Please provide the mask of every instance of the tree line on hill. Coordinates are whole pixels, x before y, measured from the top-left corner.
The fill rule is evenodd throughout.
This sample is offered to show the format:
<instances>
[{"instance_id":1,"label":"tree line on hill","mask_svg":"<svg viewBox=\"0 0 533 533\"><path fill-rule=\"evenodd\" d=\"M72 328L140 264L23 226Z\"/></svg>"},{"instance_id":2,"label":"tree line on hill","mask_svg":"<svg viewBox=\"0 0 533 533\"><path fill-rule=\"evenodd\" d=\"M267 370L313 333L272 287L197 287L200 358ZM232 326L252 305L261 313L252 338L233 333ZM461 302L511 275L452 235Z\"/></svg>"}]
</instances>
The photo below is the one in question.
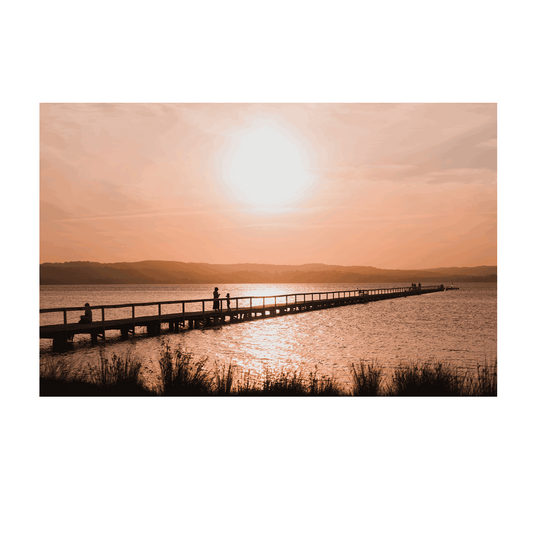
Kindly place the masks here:
<instances>
[{"instance_id":1,"label":"tree line on hill","mask_svg":"<svg viewBox=\"0 0 533 533\"><path fill-rule=\"evenodd\" d=\"M293 265L246 264L220 265L202 263L188 263L173 261L142 261L138 262L108 263L86 262L46 263L40 264L40 285L132 284L220 284L243 283L409 283L414 281L424 283L493 282L497 281L497 266L460 267L414 270L391 270L360 266L340 266L319 264Z\"/></svg>"}]
</instances>

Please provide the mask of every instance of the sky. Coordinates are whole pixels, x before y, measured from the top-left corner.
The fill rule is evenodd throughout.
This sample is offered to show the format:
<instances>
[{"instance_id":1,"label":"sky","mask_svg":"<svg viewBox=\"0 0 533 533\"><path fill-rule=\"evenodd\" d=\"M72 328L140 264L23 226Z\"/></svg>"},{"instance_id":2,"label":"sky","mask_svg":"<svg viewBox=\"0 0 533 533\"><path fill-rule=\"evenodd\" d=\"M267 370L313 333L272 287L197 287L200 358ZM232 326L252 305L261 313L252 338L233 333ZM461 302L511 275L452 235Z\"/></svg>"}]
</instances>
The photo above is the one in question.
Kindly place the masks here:
<instances>
[{"instance_id":1,"label":"sky","mask_svg":"<svg viewBox=\"0 0 533 533\"><path fill-rule=\"evenodd\" d=\"M40 262L86 261L109 262L161 260L223 264L238 263L359 265L395 269L496 265L496 104L44 104L40 105Z\"/></svg>"}]
</instances>

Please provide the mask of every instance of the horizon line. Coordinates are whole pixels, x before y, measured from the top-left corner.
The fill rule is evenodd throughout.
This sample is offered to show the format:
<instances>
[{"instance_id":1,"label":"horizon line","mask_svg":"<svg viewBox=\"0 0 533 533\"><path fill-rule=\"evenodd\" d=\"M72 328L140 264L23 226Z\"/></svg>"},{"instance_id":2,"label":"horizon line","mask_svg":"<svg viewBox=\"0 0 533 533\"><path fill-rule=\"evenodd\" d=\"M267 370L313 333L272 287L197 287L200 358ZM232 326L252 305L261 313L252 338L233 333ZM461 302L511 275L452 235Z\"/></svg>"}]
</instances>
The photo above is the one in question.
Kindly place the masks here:
<instances>
[{"instance_id":1,"label":"horizon line","mask_svg":"<svg viewBox=\"0 0 533 533\"><path fill-rule=\"evenodd\" d=\"M358 267L365 268L373 268L379 270L429 270L442 269L465 268L480 268L482 267L497 268L497 265L492 265L458 266L422 267L417 267L401 268L395 267L391 268L375 267L371 265L346 265L322 263L301 263L297 264L267 263L248 262L238 263L211 263L203 261L184 261L174 260L152 259L145 259L137 261L120 261L108 262L85 260L74 260L58 262L46 261L39 263L39 267L45 264L91 263L96 264L133 264L147 262L174 263L211 265L218 266L258 265L275 266L289 266L294 267L315 265L336 267L349 268L354 268Z\"/></svg>"}]
</instances>

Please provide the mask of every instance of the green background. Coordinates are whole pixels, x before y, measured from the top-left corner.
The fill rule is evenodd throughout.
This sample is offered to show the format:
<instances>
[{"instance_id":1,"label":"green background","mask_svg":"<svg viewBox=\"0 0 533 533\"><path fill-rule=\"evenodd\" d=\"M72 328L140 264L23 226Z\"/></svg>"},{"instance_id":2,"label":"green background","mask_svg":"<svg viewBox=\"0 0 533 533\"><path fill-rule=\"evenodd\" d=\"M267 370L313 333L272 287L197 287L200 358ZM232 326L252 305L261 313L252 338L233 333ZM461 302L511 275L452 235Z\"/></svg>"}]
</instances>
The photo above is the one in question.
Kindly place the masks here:
<instances>
[{"instance_id":1,"label":"green background","mask_svg":"<svg viewBox=\"0 0 533 533\"><path fill-rule=\"evenodd\" d=\"M333 417L265 418L107 417L17 417L16 394L16 166L16 88L18 83L266 83L443 83L517 82L518 147L532 137L526 124L531 116L530 46L530 20L520 2L463 2L411 2L247 2L145 3L98 1L80 4L55 1L4 6L2 21L2 151L4 168L2 204L5 284L1 326L4 337L2 389L2 486L6 531L191 531L521 531L531 488L530 415L523 384L531 369L530 350L518 336L518 417ZM532 187L518 178L518 235L528 226L520 209ZM528 314L523 304L528 290L518 299L518 328Z\"/></svg>"}]
</instances>

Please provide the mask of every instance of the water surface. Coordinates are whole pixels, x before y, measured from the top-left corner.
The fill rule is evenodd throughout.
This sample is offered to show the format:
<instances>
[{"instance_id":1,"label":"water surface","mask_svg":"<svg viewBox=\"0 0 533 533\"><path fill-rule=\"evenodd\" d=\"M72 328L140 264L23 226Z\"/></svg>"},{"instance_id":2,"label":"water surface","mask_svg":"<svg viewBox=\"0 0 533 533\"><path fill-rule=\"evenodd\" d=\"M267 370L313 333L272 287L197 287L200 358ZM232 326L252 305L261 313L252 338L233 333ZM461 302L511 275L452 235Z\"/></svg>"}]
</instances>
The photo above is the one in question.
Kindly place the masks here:
<instances>
[{"instance_id":1,"label":"water surface","mask_svg":"<svg viewBox=\"0 0 533 533\"><path fill-rule=\"evenodd\" d=\"M40 344L41 357L65 357L75 360L79 365L96 364L101 353L109 356L130 353L142 361L144 378L149 385L157 387L159 372L158 359L163 341L173 349L178 347L200 357L208 356L211 364L226 365L231 363L258 376L263 375L266 369L274 370L300 368L319 371L322 375L334 375L342 382L349 384L347 368L351 362L376 361L390 371L403 361L435 359L447 361L460 368L476 371L477 365L495 362L497 353L497 283L461 283L460 290L442 292L314 311L208 329L164 334L158 337L148 337L141 334L122 342L117 335L95 346L91 345L89 336L76 336L75 349L61 356L52 353L51 341L42 340ZM98 305L212 298L213 285L79 285L75 286L42 286L40 290L40 308L81 307L87 302L94 306ZM218 287L222 296L256 296L403 286L395 284L236 284ZM62 315L41 315L41 324L62 322ZM71 312L68 318L69 322L77 322L80 312ZM129 316L127 310L119 310L117 316ZM94 310L94 319L99 320L100 311ZM106 319L112 318L110 311L106 311Z\"/></svg>"}]
</instances>

